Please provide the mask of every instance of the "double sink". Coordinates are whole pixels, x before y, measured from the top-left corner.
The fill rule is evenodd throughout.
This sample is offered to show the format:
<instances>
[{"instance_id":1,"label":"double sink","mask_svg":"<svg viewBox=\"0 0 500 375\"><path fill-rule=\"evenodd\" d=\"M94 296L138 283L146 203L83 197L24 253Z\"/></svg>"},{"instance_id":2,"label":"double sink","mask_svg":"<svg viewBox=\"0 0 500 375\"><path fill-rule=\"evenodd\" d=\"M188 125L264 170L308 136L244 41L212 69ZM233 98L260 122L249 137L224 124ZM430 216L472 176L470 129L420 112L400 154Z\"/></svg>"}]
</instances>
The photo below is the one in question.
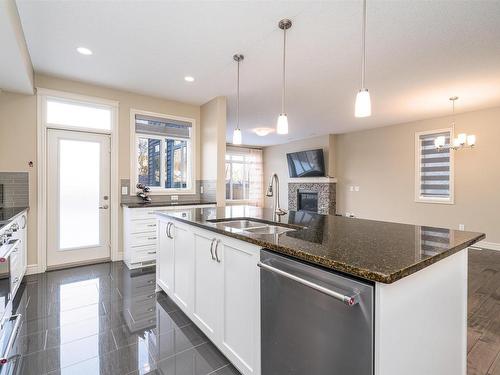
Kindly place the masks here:
<instances>
[{"instance_id":1,"label":"double sink","mask_svg":"<svg viewBox=\"0 0 500 375\"><path fill-rule=\"evenodd\" d=\"M240 232L244 232L252 234L281 234L286 232L298 230L297 229L281 225L274 224L270 224L263 222L253 220L249 219L240 219L236 220L232 219L225 219L219 220L207 220L214 223L215 223L217 227L227 230L231 231Z\"/></svg>"}]
</instances>

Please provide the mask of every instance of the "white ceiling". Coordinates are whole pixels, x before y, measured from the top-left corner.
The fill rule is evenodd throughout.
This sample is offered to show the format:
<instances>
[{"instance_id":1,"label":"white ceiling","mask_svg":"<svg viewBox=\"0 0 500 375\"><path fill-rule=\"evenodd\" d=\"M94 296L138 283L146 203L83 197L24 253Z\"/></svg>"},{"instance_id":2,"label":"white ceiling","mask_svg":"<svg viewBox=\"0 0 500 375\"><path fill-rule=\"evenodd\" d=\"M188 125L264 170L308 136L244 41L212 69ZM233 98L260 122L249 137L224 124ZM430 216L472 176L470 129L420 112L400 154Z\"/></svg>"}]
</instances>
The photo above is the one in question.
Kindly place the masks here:
<instances>
[{"instance_id":1,"label":"white ceiling","mask_svg":"<svg viewBox=\"0 0 500 375\"><path fill-rule=\"evenodd\" d=\"M235 121L235 91L236 67L231 55L237 52L246 55L241 67L241 121L244 143L258 145L274 144L321 134L338 133L445 115L450 112L449 96L458 94L457 111L466 111L500 105L500 1L388 1L368 0L367 53L367 85L372 95L373 117L357 120L353 115L355 94L359 88L360 54L361 1L216 2L212 1L50 1L16 0L35 71L192 103L201 104L218 95L229 97L228 141ZM294 24L288 35L288 110L290 135L258 137L249 130L263 126L274 127L280 108L282 33L276 25L284 17L292 18ZM77 45L93 49L94 56L86 57L75 53ZM186 83L183 78L186 74L196 77L195 83Z\"/></svg>"}]
</instances>

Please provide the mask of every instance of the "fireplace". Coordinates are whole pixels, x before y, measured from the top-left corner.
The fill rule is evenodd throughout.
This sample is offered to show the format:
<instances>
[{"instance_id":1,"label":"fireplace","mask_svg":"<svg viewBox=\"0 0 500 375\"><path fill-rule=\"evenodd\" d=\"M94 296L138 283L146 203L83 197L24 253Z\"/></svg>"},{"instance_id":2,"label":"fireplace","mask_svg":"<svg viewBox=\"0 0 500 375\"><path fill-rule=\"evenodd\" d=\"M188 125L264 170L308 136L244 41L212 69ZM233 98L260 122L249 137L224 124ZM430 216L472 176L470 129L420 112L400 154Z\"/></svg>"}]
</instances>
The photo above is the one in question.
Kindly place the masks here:
<instances>
[{"instance_id":1,"label":"fireplace","mask_svg":"<svg viewBox=\"0 0 500 375\"><path fill-rule=\"evenodd\" d=\"M318 192L311 191L297 190L297 209L300 210L314 212L318 212Z\"/></svg>"},{"instance_id":2,"label":"fireplace","mask_svg":"<svg viewBox=\"0 0 500 375\"><path fill-rule=\"evenodd\" d=\"M288 209L295 211L317 212L315 213L334 215L336 212L336 179L332 178L325 177L321 178L309 178L311 179L302 178L292 179L292 181L288 183Z\"/></svg>"}]
</instances>

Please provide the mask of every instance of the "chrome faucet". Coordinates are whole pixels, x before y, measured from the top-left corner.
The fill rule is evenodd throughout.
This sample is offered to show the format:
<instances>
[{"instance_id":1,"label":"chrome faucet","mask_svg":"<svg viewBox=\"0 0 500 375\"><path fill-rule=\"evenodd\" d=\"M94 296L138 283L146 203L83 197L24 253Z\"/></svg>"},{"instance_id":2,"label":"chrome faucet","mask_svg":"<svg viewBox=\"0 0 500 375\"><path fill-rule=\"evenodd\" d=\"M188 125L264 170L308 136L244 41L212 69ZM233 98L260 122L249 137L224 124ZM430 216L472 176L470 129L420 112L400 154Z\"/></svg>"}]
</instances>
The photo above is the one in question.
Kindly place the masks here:
<instances>
[{"instance_id":1,"label":"chrome faucet","mask_svg":"<svg viewBox=\"0 0 500 375\"><path fill-rule=\"evenodd\" d=\"M274 213L278 215L284 215L287 213L285 209L280 208L279 197L279 179L277 174L275 173L274 172L272 176L271 176L268 188L266 194L267 197L273 197L274 195L274 202L273 206L274 210ZM273 183L274 185L274 189L276 190L276 194L273 194Z\"/></svg>"}]
</instances>

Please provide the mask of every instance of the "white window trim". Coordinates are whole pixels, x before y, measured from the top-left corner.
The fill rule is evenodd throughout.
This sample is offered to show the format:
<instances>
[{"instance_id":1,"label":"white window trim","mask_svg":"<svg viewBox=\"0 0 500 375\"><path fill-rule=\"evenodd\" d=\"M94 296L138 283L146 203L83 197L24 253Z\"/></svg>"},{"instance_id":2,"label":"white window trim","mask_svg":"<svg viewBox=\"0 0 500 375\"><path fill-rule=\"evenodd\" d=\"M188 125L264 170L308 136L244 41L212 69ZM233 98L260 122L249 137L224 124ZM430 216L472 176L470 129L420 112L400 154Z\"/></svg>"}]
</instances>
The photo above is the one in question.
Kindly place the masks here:
<instances>
[{"instance_id":1,"label":"white window trim","mask_svg":"<svg viewBox=\"0 0 500 375\"><path fill-rule=\"evenodd\" d=\"M37 158L38 162L37 171L37 231L38 235L37 242L37 264L28 266L36 273L44 273L47 268L47 229L46 225L47 209L47 163L46 152L47 132L49 128L76 131L81 131L104 134L109 134L111 138L110 201L110 255L112 261L119 261L122 257L118 248L119 209L120 199L118 172L118 147L119 143L118 116L119 102L102 98L37 87L36 91L37 99ZM102 106L111 109L112 114L111 123L111 129L107 130L50 124L46 122L46 103L48 98L54 98L59 100Z\"/></svg>"},{"instance_id":2,"label":"white window trim","mask_svg":"<svg viewBox=\"0 0 500 375\"><path fill-rule=\"evenodd\" d=\"M455 173L454 168L454 151L450 150L450 198L430 197L425 197L421 195L421 185L420 174L421 166L420 143L420 136L425 135L446 132L450 132L450 140L454 139L454 127L450 127L448 128L436 129L425 131L415 132L415 202L420 203L443 204L447 204L451 205L455 204L454 199L455 196L454 191L454 177Z\"/></svg>"},{"instance_id":3,"label":"white window trim","mask_svg":"<svg viewBox=\"0 0 500 375\"><path fill-rule=\"evenodd\" d=\"M197 134L196 129L196 119L182 117L166 114L157 113L153 112L136 109L130 109L130 154L131 158L130 163L130 195L135 196L137 192L136 183L138 166L137 153L137 149L138 139L140 136L152 138L156 138L153 136L144 134L136 133L135 128L135 118L136 114L188 122L191 122L191 137L189 141L191 147L191 153L188 152L188 173L190 176L190 189L163 188L159 187L151 187L151 195L192 195L196 194L196 143ZM161 163L163 163L164 156L162 155L162 159Z\"/></svg>"}]
</instances>

